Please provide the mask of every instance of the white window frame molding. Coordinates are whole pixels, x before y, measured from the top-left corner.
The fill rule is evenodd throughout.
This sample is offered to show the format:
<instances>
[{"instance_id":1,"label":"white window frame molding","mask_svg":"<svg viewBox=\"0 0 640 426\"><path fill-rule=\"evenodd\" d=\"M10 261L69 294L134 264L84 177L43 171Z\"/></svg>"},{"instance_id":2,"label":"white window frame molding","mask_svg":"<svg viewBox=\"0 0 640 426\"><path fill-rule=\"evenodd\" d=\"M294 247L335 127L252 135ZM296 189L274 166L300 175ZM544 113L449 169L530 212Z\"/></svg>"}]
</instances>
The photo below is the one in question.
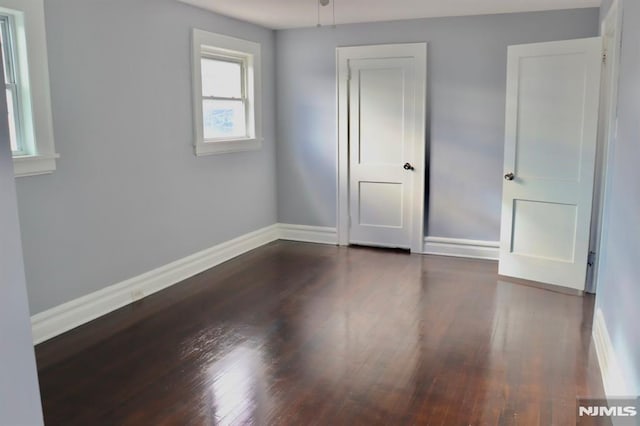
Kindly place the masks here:
<instances>
[{"instance_id":1,"label":"white window frame molding","mask_svg":"<svg viewBox=\"0 0 640 426\"><path fill-rule=\"evenodd\" d=\"M261 60L261 45L257 43L224 35L209 32L193 28L192 37L192 77L194 128L195 140L194 144L196 156L202 156L260 149L263 141L262 133ZM248 136L244 138L205 140L204 136L203 121L201 59L204 57L212 57L231 58L242 61L244 67L245 81L248 101L246 113Z\"/></svg>"},{"instance_id":2,"label":"white window frame molding","mask_svg":"<svg viewBox=\"0 0 640 426\"><path fill-rule=\"evenodd\" d=\"M14 156L14 168L16 177L39 175L51 173L56 170L56 159L60 157L55 151L52 114L44 9L44 0L0 0L0 13L13 16L16 33L16 45L20 77L21 109L23 124L25 154Z\"/></svg>"}]
</instances>

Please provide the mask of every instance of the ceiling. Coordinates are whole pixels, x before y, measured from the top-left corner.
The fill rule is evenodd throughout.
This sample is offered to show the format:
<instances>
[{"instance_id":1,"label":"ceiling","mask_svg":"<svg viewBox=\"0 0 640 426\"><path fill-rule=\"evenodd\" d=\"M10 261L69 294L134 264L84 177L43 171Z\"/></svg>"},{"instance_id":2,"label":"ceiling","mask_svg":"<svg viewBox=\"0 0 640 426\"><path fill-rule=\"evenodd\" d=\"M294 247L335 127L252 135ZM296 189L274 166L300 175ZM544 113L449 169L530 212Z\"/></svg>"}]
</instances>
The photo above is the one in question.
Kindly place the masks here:
<instances>
[{"instance_id":1,"label":"ceiling","mask_svg":"<svg viewBox=\"0 0 640 426\"><path fill-rule=\"evenodd\" d=\"M398 20L431 17L475 15L593 7L599 7L602 0L335 0L336 22L339 24ZM307 27L315 26L317 22L317 0L179 0L179 1L269 28L276 29ZM332 3L321 9L321 23L329 26L332 22Z\"/></svg>"}]
</instances>

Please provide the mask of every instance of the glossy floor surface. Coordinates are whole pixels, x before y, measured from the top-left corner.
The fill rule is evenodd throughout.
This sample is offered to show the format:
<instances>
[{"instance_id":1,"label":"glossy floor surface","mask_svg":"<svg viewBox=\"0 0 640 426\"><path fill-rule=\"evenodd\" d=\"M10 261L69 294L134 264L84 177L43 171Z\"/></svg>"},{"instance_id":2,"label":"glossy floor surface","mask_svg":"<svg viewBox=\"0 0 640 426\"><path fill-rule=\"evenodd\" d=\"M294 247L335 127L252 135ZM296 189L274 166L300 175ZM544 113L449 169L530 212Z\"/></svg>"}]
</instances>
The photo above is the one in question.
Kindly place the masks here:
<instances>
[{"instance_id":1,"label":"glossy floor surface","mask_svg":"<svg viewBox=\"0 0 640 426\"><path fill-rule=\"evenodd\" d=\"M233 260L37 347L40 381L46 424L51 425L275 424L290 425L382 424L483 425L572 425L576 423L576 396L601 396L602 390L591 335L593 298L567 295L498 280L495 262L414 255L393 251L363 248L347 248L278 241Z\"/></svg>"}]
</instances>

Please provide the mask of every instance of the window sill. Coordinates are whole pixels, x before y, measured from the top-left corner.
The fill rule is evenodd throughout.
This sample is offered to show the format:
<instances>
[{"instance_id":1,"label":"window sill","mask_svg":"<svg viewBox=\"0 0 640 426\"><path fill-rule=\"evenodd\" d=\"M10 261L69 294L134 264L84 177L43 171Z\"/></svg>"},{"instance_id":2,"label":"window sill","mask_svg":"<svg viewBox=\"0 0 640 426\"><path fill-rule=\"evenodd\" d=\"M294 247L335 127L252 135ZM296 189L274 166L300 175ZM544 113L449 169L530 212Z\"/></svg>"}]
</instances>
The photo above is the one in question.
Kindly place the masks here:
<instances>
[{"instance_id":1,"label":"window sill","mask_svg":"<svg viewBox=\"0 0 640 426\"><path fill-rule=\"evenodd\" d=\"M213 142L200 142L195 145L195 152L196 156L204 156L237 152L252 151L261 149L262 145L262 139L254 138L250 139L240 139L222 140Z\"/></svg>"},{"instance_id":2,"label":"window sill","mask_svg":"<svg viewBox=\"0 0 640 426\"><path fill-rule=\"evenodd\" d=\"M18 156L13 158L15 177L35 176L37 175L50 174L56 170L56 159L60 157L57 153L53 155L44 155Z\"/></svg>"}]
</instances>

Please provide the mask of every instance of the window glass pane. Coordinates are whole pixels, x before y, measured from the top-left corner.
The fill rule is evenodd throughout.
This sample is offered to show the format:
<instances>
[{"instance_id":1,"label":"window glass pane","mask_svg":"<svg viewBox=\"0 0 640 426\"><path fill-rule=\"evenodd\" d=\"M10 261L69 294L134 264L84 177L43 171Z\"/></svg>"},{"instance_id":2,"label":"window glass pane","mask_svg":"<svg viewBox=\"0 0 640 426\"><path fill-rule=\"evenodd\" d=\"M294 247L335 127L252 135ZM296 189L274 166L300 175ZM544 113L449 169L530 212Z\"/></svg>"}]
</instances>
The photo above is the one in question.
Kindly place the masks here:
<instances>
[{"instance_id":1,"label":"window glass pane","mask_svg":"<svg viewBox=\"0 0 640 426\"><path fill-rule=\"evenodd\" d=\"M203 107L204 139L235 138L247 137L244 101L212 100L203 100Z\"/></svg>"},{"instance_id":2,"label":"window glass pane","mask_svg":"<svg viewBox=\"0 0 640 426\"><path fill-rule=\"evenodd\" d=\"M1 51L2 55L2 59L4 67L5 83L9 82L8 70L10 69L7 61L8 55L7 48L8 46L6 42L7 34L7 24L6 17L0 17L0 42L2 47Z\"/></svg>"},{"instance_id":3,"label":"window glass pane","mask_svg":"<svg viewBox=\"0 0 640 426\"><path fill-rule=\"evenodd\" d=\"M202 82L203 96L208 97L242 98L242 68L240 63L206 58L201 59L202 68Z\"/></svg>"},{"instance_id":4,"label":"window glass pane","mask_svg":"<svg viewBox=\"0 0 640 426\"><path fill-rule=\"evenodd\" d=\"M12 152L20 151L20 147L18 145L17 133L16 128L16 122L14 110L15 108L14 95L13 91L7 88L6 91L6 95L8 111L8 117L10 137L10 143Z\"/></svg>"},{"instance_id":5,"label":"window glass pane","mask_svg":"<svg viewBox=\"0 0 640 426\"><path fill-rule=\"evenodd\" d=\"M4 69L8 115L10 142L11 148L13 152L18 152L22 150L18 138L18 114L17 107L18 103L17 94L17 88L15 82L15 76L13 73L15 69L13 50L11 45L12 39L10 36L11 27L9 19L5 16L0 16L0 42L2 45L2 61Z\"/></svg>"},{"instance_id":6,"label":"window glass pane","mask_svg":"<svg viewBox=\"0 0 640 426\"><path fill-rule=\"evenodd\" d=\"M10 63L11 57L11 51L9 46L8 35L8 22L6 17L0 17L0 41L2 48L2 59L4 67L5 83L9 84L12 80L11 75L11 71L13 68Z\"/></svg>"}]
</instances>

